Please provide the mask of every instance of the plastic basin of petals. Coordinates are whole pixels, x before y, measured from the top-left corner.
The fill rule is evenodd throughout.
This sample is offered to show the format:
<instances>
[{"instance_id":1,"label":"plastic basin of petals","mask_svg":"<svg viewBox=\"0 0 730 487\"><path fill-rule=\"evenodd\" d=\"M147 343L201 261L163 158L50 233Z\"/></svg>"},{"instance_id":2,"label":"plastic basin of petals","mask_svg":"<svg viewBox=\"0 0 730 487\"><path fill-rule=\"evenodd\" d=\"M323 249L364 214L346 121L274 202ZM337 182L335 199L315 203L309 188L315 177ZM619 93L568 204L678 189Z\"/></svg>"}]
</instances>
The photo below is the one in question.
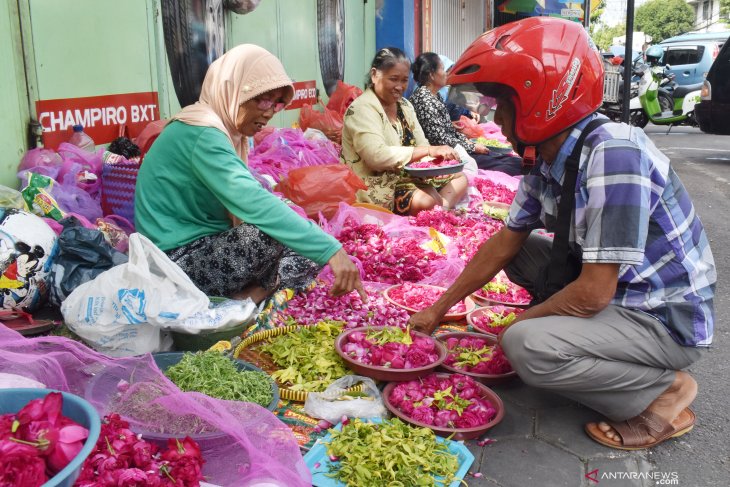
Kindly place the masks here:
<instances>
[{"instance_id":1,"label":"plastic basin of petals","mask_svg":"<svg viewBox=\"0 0 730 487\"><path fill-rule=\"evenodd\" d=\"M463 300L466 310L464 313L449 313L444 316L443 321L458 321L462 320L472 311L476 308L476 303L469 296ZM393 304L407 311L412 315L420 310L402 304L390 297L390 291L401 286L401 284L396 284L386 289L383 293L384 298ZM416 286L438 290L445 292L445 288L437 286L422 284L413 284Z\"/></svg>"},{"instance_id":2,"label":"plastic basin of petals","mask_svg":"<svg viewBox=\"0 0 730 487\"><path fill-rule=\"evenodd\" d=\"M93 449L100 434L101 421L99 415L89 402L78 396L66 392L62 392L63 397L62 414L89 430L89 435L80 451L71 461L68 465L42 485L42 487L68 487L72 486L80 474L82 465ZM0 414L16 413L26 405L31 400L45 397L49 393L58 391L47 389L5 389L0 391Z\"/></svg>"},{"instance_id":3,"label":"plastic basin of petals","mask_svg":"<svg viewBox=\"0 0 730 487\"><path fill-rule=\"evenodd\" d=\"M411 331L414 336L432 339L437 350L438 356L437 360L426 366L416 368L402 369L396 369L385 367L365 364L354 359L344 352L343 348L348 342L348 338L352 333L359 332L378 331L385 327L360 327L344 331L336 338L335 345L336 350L348 367L357 374L377 380L384 381L404 381L415 380L432 372L446 359L446 349L444 345L434 338L419 332Z\"/></svg>"},{"instance_id":4,"label":"plastic basin of petals","mask_svg":"<svg viewBox=\"0 0 730 487\"><path fill-rule=\"evenodd\" d=\"M497 304L490 304L483 307L477 308L468 314L466 318L468 324L472 327L474 331L496 339L499 333L500 332L485 329L477 324L477 319L491 311L499 309L501 313L506 313L515 312L516 315L525 310L522 307L516 306Z\"/></svg>"},{"instance_id":5,"label":"plastic basin of petals","mask_svg":"<svg viewBox=\"0 0 730 487\"><path fill-rule=\"evenodd\" d=\"M480 306L487 307L497 305L501 305L509 307L513 307L525 309L529 307L530 303L519 303L511 302L507 300L499 300L482 296L477 291L470 296L473 301Z\"/></svg>"},{"instance_id":6,"label":"plastic basin of petals","mask_svg":"<svg viewBox=\"0 0 730 487\"><path fill-rule=\"evenodd\" d=\"M388 383L383 391L383 397L384 403L387 409L396 416L409 423L415 426L432 429L436 435L446 437L453 435L452 439L459 441L477 438L481 436L501 421L505 414L503 402L497 394L485 385L478 382L475 383L479 389L479 396L489 401L496 410L496 415L486 424L471 428L448 428L431 425L415 420L401 411L391 403L389 398L392 391L398 384L394 383ZM448 377L454 374L437 373L437 377Z\"/></svg>"},{"instance_id":7,"label":"plastic basin of petals","mask_svg":"<svg viewBox=\"0 0 730 487\"><path fill-rule=\"evenodd\" d=\"M473 379L486 385L496 385L517 377L517 373L513 370L503 374L484 374L464 371L443 363L439 366L450 373L456 373L472 377ZM437 339L445 344L449 338L460 338L469 337L478 338L484 340L490 345L497 345L498 339L493 335L481 333L457 332L450 332L438 336ZM448 346L447 348L447 357L448 355Z\"/></svg>"}]
</instances>

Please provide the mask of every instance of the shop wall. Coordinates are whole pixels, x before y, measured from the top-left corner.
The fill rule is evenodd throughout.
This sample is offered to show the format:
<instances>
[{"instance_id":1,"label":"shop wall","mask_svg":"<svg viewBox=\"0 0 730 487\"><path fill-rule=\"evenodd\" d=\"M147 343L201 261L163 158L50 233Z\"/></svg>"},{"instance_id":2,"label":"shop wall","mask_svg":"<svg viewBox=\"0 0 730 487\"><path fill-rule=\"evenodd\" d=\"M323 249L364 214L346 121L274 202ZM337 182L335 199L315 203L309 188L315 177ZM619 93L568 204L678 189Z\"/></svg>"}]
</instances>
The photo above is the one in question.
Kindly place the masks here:
<instances>
[{"instance_id":1,"label":"shop wall","mask_svg":"<svg viewBox=\"0 0 730 487\"><path fill-rule=\"evenodd\" d=\"M159 111L154 117L168 118L180 109L166 52L161 18L161 0L0 0L0 65L12 68L0 70L0 109L4 116L0 118L0 184L16 187L15 172L21 156L28 148L28 125L36 116L36 101L144 92L158 93ZM225 44L256 43L275 53L283 62L290 76L297 81L314 80L325 102L327 98L321 74L317 23L318 9L339 2L341 13L339 49L344 49L341 72L345 82L361 86L375 50L375 0L262 0L258 8L249 14L241 15L226 11L224 16ZM277 115L272 124L276 126L290 126L298 117L298 110L290 110Z\"/></svg>"},{"instance_id":2,"label":"shop wall","mask_svg":"<svg viewBox=\"0 0 730 487\"><path fill-rule=\"evenodd\" d=\"M26 139L28 114L28 104L23 67L23 59L22 46L20 40L19 19L16 0L3 0L0 4L0 67L0 88L0 155L0 185L15 188L18 182L15 175L19 160L26 149L27 143Z\"/></svg>"}]
</instances>

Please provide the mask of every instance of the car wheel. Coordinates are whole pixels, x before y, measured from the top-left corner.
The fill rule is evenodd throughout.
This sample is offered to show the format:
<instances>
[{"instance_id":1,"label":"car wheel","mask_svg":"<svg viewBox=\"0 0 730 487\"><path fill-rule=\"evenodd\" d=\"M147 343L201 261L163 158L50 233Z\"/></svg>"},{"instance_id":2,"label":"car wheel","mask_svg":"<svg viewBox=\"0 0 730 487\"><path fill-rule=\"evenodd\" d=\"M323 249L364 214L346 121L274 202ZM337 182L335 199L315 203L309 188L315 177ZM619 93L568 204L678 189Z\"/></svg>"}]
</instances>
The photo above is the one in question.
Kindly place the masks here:
<instances>
[{"instance_id":1,"label":"car wheel","mask_svg":"<svg viewBox=\"0 0 730 487\"><path fill-rule=\"evenodd\" d=\"M325 91L329 95L336 89L337 80L344 79L345 33L344 0L317 0L317 7L318 44L320 59L320 67Z\"/></svg>"},{"instance_id":2,"label":"car wheel","mask_svg":"<svg viewBox=\"0 0 730 487\"><path fill-rule=\"evenodd\" d=\"M209 65L224 52L224 41L223 0L161 0L164 41L175 91L181 107L195 103L199 98L203 80Z\"/></svg>"},{"instance_id":3,"label":"car wheel","mask_svg":"<svg viewBox=\"0 0 730 487\"><path fill-rule=\"evenodd\" d=\"M649 119L644 110L635 110L630 113L630 124L640 128L644 128L648 123Z\"/></svg>"}]
</instances>

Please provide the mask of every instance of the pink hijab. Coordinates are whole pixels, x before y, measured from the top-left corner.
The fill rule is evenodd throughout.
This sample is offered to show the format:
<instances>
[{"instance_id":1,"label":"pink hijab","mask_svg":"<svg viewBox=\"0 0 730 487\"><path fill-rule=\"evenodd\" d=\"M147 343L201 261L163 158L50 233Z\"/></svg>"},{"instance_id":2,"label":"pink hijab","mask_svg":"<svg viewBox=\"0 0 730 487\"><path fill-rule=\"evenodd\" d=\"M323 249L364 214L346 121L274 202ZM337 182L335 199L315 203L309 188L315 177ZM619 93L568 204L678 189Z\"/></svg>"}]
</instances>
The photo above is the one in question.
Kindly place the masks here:
<instances>
[{"instance_id":1,"label":"pink hijab","mask_svg":"<svg viewBox=\"0 0 730 487\"><path fill-rule=\"evenodd\" d=\"M217 128L227 135L236 151L243 161L247 161L248 138L243 136L237 130L235 123L239 107L242 103L273 89L285 87L289 90L289 101L294 93L292 83L279 59L263 48L250 44L242 44L229 50L209 66L201 90L199 101L182 109L173 119L181 121L190 125L212 127Z\"/></svg>"}]
</instances>

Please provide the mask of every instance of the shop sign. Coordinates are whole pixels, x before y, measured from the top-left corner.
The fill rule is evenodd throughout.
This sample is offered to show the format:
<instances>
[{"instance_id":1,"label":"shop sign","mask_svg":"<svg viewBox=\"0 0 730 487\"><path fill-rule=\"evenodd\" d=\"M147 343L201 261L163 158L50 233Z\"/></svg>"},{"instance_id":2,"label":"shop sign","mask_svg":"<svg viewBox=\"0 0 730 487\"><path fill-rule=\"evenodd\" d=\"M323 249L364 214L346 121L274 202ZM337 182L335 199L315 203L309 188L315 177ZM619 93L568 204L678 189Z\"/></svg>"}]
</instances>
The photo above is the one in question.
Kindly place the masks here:
<instances>
[{"instance_id":1,"label":"shop sign","mask_svg":"<svg viewBox=\"0 0 730 487\"><path fill-rule=\"evenodd\" d=\"M308 80L310 81L293 82L294 90L294 97L291 104L287 108L287 110L298 109L306 104L313 105L317 103L317 95L316 80Z\"/></svg>"},{"instance_id":2,"label":"shop sign","mask_svg":"<svg viewBox=\"0 0 730 487\"><path fill-rule=\"evenodd\" d=\"M73 131L73 125L79 124L84 126L84 131L98 144L108 143L118 137L121 127L126 126L128 137L136 137L149 122L159 119L158 92L141 92L135 93L36 101L37 118L43 129L43 140L44 146L55 149L59 144L68 140Z\"/></svg>"}]
</instances>

